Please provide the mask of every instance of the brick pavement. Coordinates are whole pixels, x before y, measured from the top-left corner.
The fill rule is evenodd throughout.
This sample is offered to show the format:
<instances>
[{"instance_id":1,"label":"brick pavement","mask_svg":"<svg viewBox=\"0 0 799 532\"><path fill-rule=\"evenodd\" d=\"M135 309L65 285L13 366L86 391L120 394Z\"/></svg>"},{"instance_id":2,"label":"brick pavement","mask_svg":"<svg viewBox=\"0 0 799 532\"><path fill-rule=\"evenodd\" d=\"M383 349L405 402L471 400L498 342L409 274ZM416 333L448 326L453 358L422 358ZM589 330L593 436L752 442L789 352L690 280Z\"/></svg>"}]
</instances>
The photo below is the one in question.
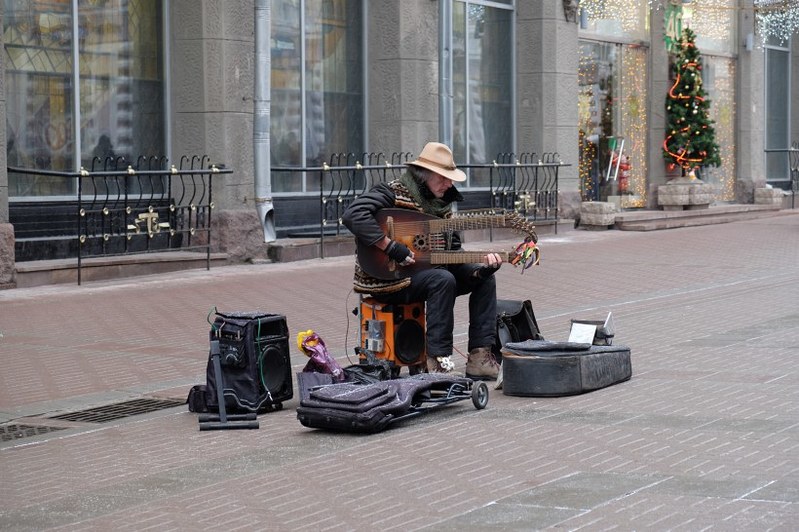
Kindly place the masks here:
<instances>
[{"instance_id":1,"label":"brick pavement","mask_svg":"<svg viewBox=\"0 0 799 532\"><path fill-rule=\"evenodd\" d=\"M788 214L760 220L647 233L571 231L542 237L543 265L522 274L508 266L498 272L500 298L532 298L541 329L549 339L566 339L570 317L598 318L614 312L618 342L632 348L633 378L628 382L583 395L555 398L517 398L492 390L488 408L477 412L468 401L403 423L375 436L339 435L305 429L296 420L297 393L282 411L263 415L258 431L198 432L196 417L180 407L104 424L61 422L62 430L0 444L0 530L188 530L222 528L229 530L528 530L537 529L602 530L799 530L799 309L799 215ZM209 310L263 310L286 314L291 332L314 327L344 364L356 337L348 257L292 263L227 267L119 281L0 291L0 422L51 424L46 415L144 396L184 398L190 385L204 380ZM457 346L464 351L466 322L456 323ZM306 358L293 350L292 363L298 371Z\"/></svg>"}]
</instances>

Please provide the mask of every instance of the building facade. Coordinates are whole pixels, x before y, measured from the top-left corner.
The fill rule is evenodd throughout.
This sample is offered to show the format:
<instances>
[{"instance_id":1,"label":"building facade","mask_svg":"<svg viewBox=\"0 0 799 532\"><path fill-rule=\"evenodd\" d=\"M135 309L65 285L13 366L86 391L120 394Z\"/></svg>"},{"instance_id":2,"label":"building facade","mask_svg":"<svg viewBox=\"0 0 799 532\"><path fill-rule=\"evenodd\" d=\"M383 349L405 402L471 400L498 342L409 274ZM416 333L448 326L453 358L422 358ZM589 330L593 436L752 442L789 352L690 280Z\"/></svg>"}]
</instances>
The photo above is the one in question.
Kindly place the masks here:
<instances>
[{"instance_id":1,"label":"building facade","mask_svg":"<svg viewBox=\"0 0 799 532\"><path fill-rule=\"evenodd\" d=\"M662 157L666 95L672 85L669 46L679 24L691 25L704 58L704 80L722 156L721 166L701 170L702 179L716 185L716 201L751 203L754 189L768 183L785 188L791 184L786 152L799 128L799 110L791 105L797 74L797 39L774 32L763 39L753 0L581 0L388 0L28 0L6 0L3 4L2 133L6 150L0 150L0 283L13 276L15 229L21 207L35 207L43 220L53 204L69 203L77 193L74 180L30 178L6 169L27 168L73 172L109 157L165 156L171 160L196 153L235 170L215 188L215 248L241 260L265 255L264 236L257 211L254 127L258 61L257 16L268 18L268 70L268 168L317 167L337 153L367 154L418 153L427 141L440 140L452 145L459 164L491 163L500 154L556 154L564 162L559 181L560 217L573 217L582 201L617 201L622 208L657 208L657 188L674 175ZM309 173L269 171L268 178L278 238L318 226L318 184ZM463 191L475 207L485 200L488 183L480 172L471 172ZM611 179L612 156L624 156L630 167L623 179Z\"/></svg>"}]
</instances>

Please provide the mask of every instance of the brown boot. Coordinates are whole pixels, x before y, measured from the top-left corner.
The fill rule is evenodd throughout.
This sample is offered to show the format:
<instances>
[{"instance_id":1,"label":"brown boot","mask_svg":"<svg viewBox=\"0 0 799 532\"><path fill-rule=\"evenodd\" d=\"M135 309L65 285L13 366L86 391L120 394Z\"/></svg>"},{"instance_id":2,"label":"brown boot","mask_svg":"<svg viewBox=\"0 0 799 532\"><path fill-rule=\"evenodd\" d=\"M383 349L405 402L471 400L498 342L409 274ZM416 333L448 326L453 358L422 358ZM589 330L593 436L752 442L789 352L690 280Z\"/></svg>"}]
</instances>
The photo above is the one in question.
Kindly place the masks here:
<instances>
[{"instance_id":1,"label":"brown boot","mask_svg":"<svg viewBox=\"0 0 799 532\"><path fill-rule=\"evenodd\" d=\"M500 367L495 358L490 347L482 347L474 349L469 353L465 372L467 377L476 380L496 380L499 372Z\"/></svg>"}]
</instances>

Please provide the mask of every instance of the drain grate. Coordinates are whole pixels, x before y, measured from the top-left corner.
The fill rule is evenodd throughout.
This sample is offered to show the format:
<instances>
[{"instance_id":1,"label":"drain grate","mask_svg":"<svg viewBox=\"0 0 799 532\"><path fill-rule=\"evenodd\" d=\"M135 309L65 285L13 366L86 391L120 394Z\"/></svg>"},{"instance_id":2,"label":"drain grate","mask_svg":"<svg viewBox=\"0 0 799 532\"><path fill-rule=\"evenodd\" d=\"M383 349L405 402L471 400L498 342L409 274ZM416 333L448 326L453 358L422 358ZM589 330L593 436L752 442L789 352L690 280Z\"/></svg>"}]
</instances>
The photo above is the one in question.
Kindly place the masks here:
<instances>
[{"instance_id":1,"label":"drain grate","mask_svg":"<svg viewBox=\"0 0 799 532\"><path fill-rule=\"evenodd\" d=\"M153 412L159 410L185 405L185 401L162 399L143 398L119 403L111 404L80 411L66 413L50 417L50 419L56 419L80 422L102 423L122 419L128 417Z\"/></svg>"},{"instance_id":2,"label":"drain grate","mask_svg":"<svg viewBox=\"0 0 799 532\"><path fill-rule=\"evenodd\" d=\"M64 429L64 427L38 426L19 424L10 424L8 425L0 425L0 441L5 442L34 436Z\"/></svg>"}]
</instances>

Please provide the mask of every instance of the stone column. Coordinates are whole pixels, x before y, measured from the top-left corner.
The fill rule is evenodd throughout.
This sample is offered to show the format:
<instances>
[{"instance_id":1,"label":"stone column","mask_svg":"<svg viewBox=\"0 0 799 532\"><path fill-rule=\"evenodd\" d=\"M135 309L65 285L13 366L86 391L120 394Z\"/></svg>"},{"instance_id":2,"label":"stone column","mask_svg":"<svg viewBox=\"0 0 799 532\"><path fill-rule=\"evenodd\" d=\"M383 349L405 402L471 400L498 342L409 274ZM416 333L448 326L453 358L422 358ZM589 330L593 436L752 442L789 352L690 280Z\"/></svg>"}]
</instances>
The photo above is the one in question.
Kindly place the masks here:
<instances>
[{"instance_id":1,"label":"stone column","mask_svg":"<svg viewBox=\"0 0 799 532\"><path fill-rule=\"evenodd\" d=\"M254 56L254 2L250 0L235 1L207 0L175 0L170 3L170 20L172 93L172 157L177 160L184 155L207 155L213 163L224 163L235 172L214 178L213 197L216 208L212 213L214 251L226 252L235 261L266 256L266 247L254 200L253 132Z\"/></svg>"},{"instance_id":2,"label":"stone column","mask_svg":"<svg viewBox=\"0 0 799 532\"><path fill-rule=\"evenodd\" d=\"M0 289L13 285L16 276L15 255L15 239L13 225L9 223L4 223L0 222Z\"/></svg>"},{"instance_id":3,"label":"stone column","mask_svg":"<svg viewBox=\"0 0 799 532\"><path fill-rule=\"evenodd\" d=\"M737 96L738 131L737 154L737 173L735 187L736 201L740 203L754 203L754 189L765 186L765 133L764 129L765 95L765 53L759 42L760 37L754 34L754 46L751 51L745 50L744 39L747 34L754 32L753 0L741 0L741 9L739 13L739 33L742 37L738 43Z\"/></svg>"},{"instance_id":4,"label":"stone column","mask_svg":"<svg viewBox=\"0 0 799 532\"><path fill-rule=\"evenodd\" d=\"M576 23L566 21L562 0L543 0L534 2L517 2L517 22L516 35L517 57L517 151L538 153L557 152L563 162L572 165L559 170L559 203L562 217L573 217L579 210L580 196L578 170L579 157L577 100L578 96L578 27Z\"/></svg>"},{"instance_id":5,"label":"stone column","mask_svg":"<svg viewBox=\"0 0 799 532\"><path fill-rule=\"evenodd\" d=\"M424 1L395 1L391 2L368 2L367 14L369 25L366 59L366 74L368 78L368 151L389 154L396 151L419 153L427 141L438 140L439 131L438 116L439 77L438 68L438 2Z\"/></svg>"},{"instance_id":6,"label":"stone column","mask_svg":"<svg viewBox=\"0 0 799 532\"><path fill-rule=\"evenodd\" d=\"M0 54L0 141L4 147L0 152L0 223L5 223L9 222L9 194L7 168L7 153L5 147L7 146L6 129L6 104L5 81L5 54ZM5 5L3 2L0 6L0 28L4 21L4 13ZM0 248L0 255L4 254L4 250Z\"/></svg>"},{"instance_id":7,"label":"stone column","mask_svg":"<svg viewBox=\"0 0 799 532\"><path fill-rule=\"evenodd\" d=\"M650 91L648 99L649 126L649 169L647 197L647 207L651 209L657 209L658 205L657 191L659 186L665 184L671 179L680 175L679 168L676 172L670 172L664 159L662 147L665 136L666 119L665 112L665 102L666 96L673 82L670 78L669 57L664 40L664 10L660 9L650 11L651 18L649 71L650 77Z\"/></svg>"},{"instance_id":8,"label":"stone column","mask_svg":"<svg viewBox=\"0 0 799 532\"><path fill-rule=\"evenodd\" d=\"M6 149L1 149L0 154L0 286L13 282L15 275L15 242L13 225L9 224L9 193L7 169L7 156ZM7 146L6 135L6 102L4 78L5 74L4 53L0 57L0 141L3 147ZM0 27L2 26L4 15L4 4L0 4Z\"/></svg>"}]
</instances>

